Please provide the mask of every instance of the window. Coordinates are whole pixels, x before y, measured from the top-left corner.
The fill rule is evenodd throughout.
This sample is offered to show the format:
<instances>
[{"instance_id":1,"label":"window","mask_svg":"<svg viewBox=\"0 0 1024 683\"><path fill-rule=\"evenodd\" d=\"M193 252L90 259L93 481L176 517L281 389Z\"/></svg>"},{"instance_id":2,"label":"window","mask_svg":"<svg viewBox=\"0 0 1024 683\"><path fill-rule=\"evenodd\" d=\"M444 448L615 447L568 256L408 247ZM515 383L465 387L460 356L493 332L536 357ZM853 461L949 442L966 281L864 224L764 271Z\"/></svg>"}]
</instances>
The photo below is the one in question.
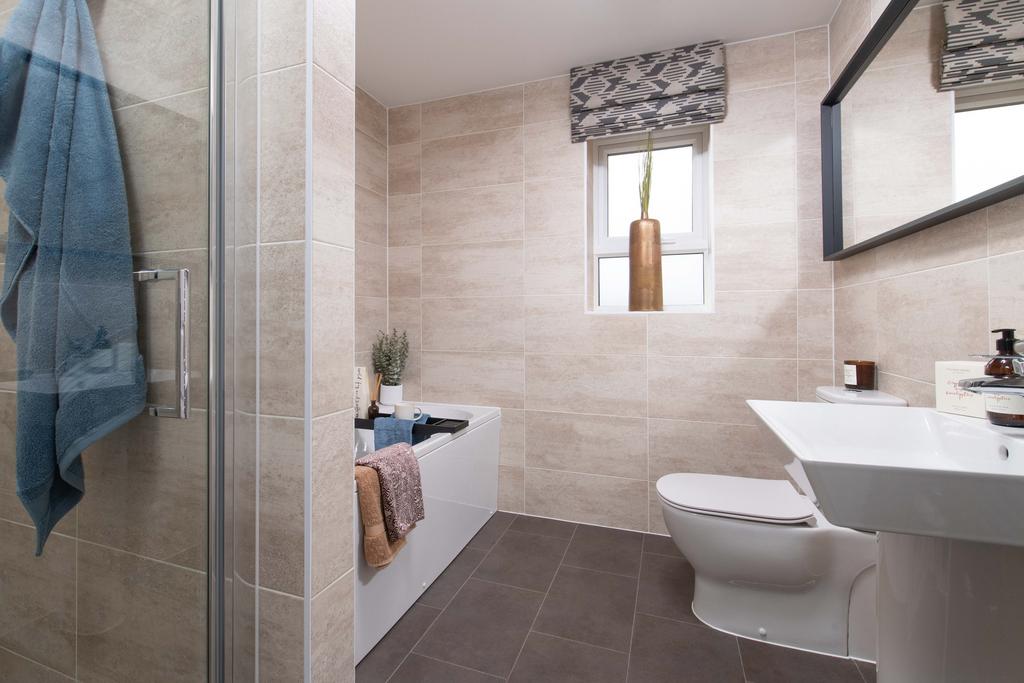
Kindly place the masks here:
<instances>
[{"instance_id":1,"label":"window","mask_svg":"<svg viewBox=\"0 0 1024 683\"><path fill-rule=\"evenodd\" d=\"M661 223L664 302L665 311L707 311L711 305L711 236L706 212L708 184L706 144L707 126L655 132L652 184L649 215ZM639 218L639 163L646 146L646 134L600 138L589 143L591 175L590 296L592 310L599 312L628 312L629 255L629 230L631 222Z\"/></svg>"},{"instance_id":2,"label":"window","mask_svg":"<svg viewBox=\"0 0 1024 683\"><path fill-rule=\"evenodd\" d=\"M1001 90L976 88L976 93L958 91L956 95L956 112L954 118L954 135L955 201L965 199L1024 174L1024 92L1018 87L1011 90Z\"/></svg>"}]
</instances>

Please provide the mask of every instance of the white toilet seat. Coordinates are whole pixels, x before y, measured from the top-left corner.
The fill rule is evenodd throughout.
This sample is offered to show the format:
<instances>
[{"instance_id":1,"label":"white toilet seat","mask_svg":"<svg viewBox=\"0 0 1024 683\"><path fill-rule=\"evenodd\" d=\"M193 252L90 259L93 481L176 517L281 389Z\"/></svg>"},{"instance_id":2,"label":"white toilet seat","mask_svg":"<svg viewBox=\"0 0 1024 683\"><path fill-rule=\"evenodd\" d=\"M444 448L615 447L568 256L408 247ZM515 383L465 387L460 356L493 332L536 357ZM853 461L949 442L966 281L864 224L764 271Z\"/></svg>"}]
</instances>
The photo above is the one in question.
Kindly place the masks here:
<instances>
[{"instance_id":1,"label":"white toilet seat","mask_svg":"<svg viewBox=\"0 0 1024 683\"><path fill-rule=\"evenodd\" d=\"M807 497L802 495L786 480L774 480L694 473L677 473L661 477L656 485L659 496L665 504L678 509L698 514L771 524L788 525L816 524L815 506Z\"/></svg>"}]
</instances>

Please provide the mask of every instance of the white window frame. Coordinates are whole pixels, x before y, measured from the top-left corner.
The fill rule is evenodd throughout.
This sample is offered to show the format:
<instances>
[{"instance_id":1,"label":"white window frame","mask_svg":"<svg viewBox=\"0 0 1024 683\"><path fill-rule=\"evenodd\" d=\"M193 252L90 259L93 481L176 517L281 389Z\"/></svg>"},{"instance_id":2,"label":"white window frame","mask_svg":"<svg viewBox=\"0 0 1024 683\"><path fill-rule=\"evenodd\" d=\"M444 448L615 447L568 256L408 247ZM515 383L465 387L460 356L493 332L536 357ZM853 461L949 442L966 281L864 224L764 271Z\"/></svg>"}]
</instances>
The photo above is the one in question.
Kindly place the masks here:
<instances>
[{"instance_id":1,"label":"white window frame","mask_svg":"<svg viewBox=\"0 0 1024 683\"><path fill-rule=\"evenodd\" d=\"M652 133L654 150L683 146L693 147L692 192L692 231L688 233L662 234L662 255L691 254L703 254L704 300L702 304L666 306L663 312L698 313L713 311L714 295L713 282L712 233L710 217L710 181L709 146L710 130L708 126L693 126L682 128L663 130ZM588 142L588 164L590 172L589 204L588 313L628 313L628 307L603 305L599 304L599 259L613 257L629 257L629 237L609 237L607 207L608 157L614 154L640 152L646 148L647 133L640 133L595 139Z\"/></svg>"}]
</instances>

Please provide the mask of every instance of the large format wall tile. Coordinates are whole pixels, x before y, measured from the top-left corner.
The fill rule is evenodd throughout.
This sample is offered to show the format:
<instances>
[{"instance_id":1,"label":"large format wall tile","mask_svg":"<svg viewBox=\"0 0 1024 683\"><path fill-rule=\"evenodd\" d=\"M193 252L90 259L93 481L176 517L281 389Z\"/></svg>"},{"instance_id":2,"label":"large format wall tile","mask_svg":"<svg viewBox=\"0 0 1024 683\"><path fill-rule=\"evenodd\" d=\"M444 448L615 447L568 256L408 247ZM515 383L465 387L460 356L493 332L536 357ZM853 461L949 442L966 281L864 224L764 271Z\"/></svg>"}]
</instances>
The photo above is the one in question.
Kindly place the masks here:
<instances>
[{"instance_id":1,"label":"large format wall tile","mask_svg":"<svg viewBox=\"0 0 1024 683\"><path fill-rule=\"evenodd\" d=\"M531 239L549 235L581 237L586 234L587 227L586 214L586 183L582 176L527 182L525 190L525 224L527 237Z\"/></svg>"},{"instance_id":2,"label":"large format wall tile","mask_svg":"<svg viewBox=\"0 0 1024 683\"><path fill-rule=\"evenodd\" d=\"M423 317L423 348L429 350L495 352L524 352L524 310L523 297L452 298L423 300L429 314Z\"/></svg>"},{"instance_id":3,"label":"large format wall tile","mask_svg":"<svg viewBox=\"0 0 1024 683\"><path fill-rule=\"evenodd\" d=\"M417 104L388 109L388 145L398 145L420 141L421 115L421 106Z\"/></svg>"},{"instance_id":4,"label":"large format wall tile","mask_svg":"<svg viewBox=\"0 0 1024 683\"><path fill-rule=\"evenodd\" d=\"M305 252L303 243L266 244L260 250L260 303L260 387L261 413L273 415L302 416L304 403L303 380L305 328L304 324L305 294L304 275Z\"/></svg>"},{"instance_id":5,"label":"large format wall tile","mask_svg":"<svg viewBox=\"0 0 1024 683\"><path fill-rule=\"evenodd\" d=\"M422 244L456 244L460 243L517 240L524 238L524 196L522 183L501 185L422 194Z\"/></svg>"},{"instance_id":6,"label":"large format wall tile","mask_svg":"<svg viewBox=\"0 0 1024 683\"><path fill-rule=\"evenodd\" d=\"M645 316L598 315L586 313L582 296L526 296L526 348L529 353L560 353L568 350L583 354L643 354L645 350L645 339L647 324Z\"/></svg>"},{"instance_id":7,"label":"large format wall tile","mask_svg":"<svg viewBox=\"0 0 1024 683\"><path fill-rule=\"evenodd\" d=\"M355 665L353 654L354 630L354 573L350 571L312 598L310 607L311 667L311 678L314 683L345 683L355 680Z\"/></svg>"},{"instance_id":8,"label":"large format wall tile","mask_svg":"<svg viewBox=\"0 0 1024 683\"><path fill-rule=\"evenodd\" d=\"M567 120L534 124L525 126L525 171L527 180L536 180L550 178L575 177L585 174L585 144L573 144L570 139Z\"/></svg>"},{"instance_id":9,"label":"large format wall tile","mask_svg":"<svg viewBox=\"0 0 1024 683\"><path fill-rule=\"evenodd\" d=\"M312 591L315 596L353 567L353 537L351 532L353 509L353 469L351 456L345 446L353 442L353 410L346 411L317 418L312 422L312 470L311 569Z\"/></svg>"},{"instance_id":10,"label":"large format wall tile","mask_svg":"<svg viewBox=\"0 0 1024 683\"><path fill-rule=\"evenodd\" d=\"M361 88L357 87L355 91L356 102L355 121L356 130L365 134L377 141L387 145L388 141L388 111L384 106Z\"/></svg>"},{"instance_id":11,"label":"large format wall tile","mask_svg":"<svg viewBox=\"0 0 1024 683\"><path fill-rule=\"evenodd\" d=\"M428 102L421 105L421 136L423 140L461 135L498 129L515 127L523 125L524 94L522 85L516 85L481 92Z\"/></svg>"},{"instance_id":12,"label":"large format wall tile","mask_svg":"<svg viewBox=\"0 0 1024 683\"><path fill-rule=\"evenodd\" d=\"M0 648L0 670L12 681L23 681L29 683L72 683L73 679L35 662L20 656L8 650ZM2 30L4 16L0 13L0 30Z\"/></svg>"},{"instance_id":13,"label":"large format wall tile","mask_svg":"<svg viewBox=\"0 0 1024 683\"><path fill-rule=\"evenodd\" d=\"M463 353L423 351L422 383L424 400L451 403L465 403L473 405L494 405L499 407L522 408L524 400L524 359L522 354Z\"/></svg>"},{"instance_id":14,"label":"large format wall tile","mask_svg":"<svg viewBox=\"0 0 1024 683\"><path fill-rule=\"evenodd\" d=\"M301 239L305 232L305 75L303 67L298 66L264 75L261 80L260 218L261 241L266 242Z\"/></svg>"},{"instance_id":15,"label":"large format wall tile","mask_svg":"<svg viewBox=\"0 0 1024 683\"><path fill-rule=\"evenodd\" d=\"M348 409L352 406L352 392L344 389L352 386L354 321L354 256L351 250L314 242L312 261L312 351L314 368L311 387L313 417Z\"/></svg>"},{"instance_id":16,"label":"large format wall tile","mask_svg":"<svg viewBox=\"0 0 1024 683\"><path fill-rule=\"evenodd\" d=\"M417 194L409 195L396 195L388 199L385 214L386 222L383 233L389 246L419 246L422 242L422 218L421 195Z\"/></svg>"},{"instance_id":17,"label":"large format wall tile","mask_svg":"<svg viewBox=\"0 0 1024 683\"><path fill-rule=\"evenodd\" d=\"M649 477L652 482L664 475L679 472L691 472L777 479L786 477L782 466L793 457L771 432L762 425L752 426L658 419L649 419L650 470Z\"/></svg>"},{"instance_id":18,"label":"large format wall tile","mask_svg":"<svg viewBox=\"0 0 1024 683\"><path fill-rule=\"evenodd\" d=\"M728 66L728 82L727 87L730 93L792 82L794 79L796 66L794 34L790 33L775 36L728 44L726 48L726 59Z\"/></svg>"},{"instance_id":19,"label":"large format wall tile","mask_svg":"<svg viewBox=\"0 0 1024 683\"><path fill-rule=\"evenodd\" d=\"M80 543L78 550L78 675L81 681L120 681L131 683L141 680L194 681L206 676L207 577L204 573L178 567L87 543Z\"/></svg>"},{"instance_id":20,"label":"large format wall tile","mask_svg":"<svg viewBox=\"0 0 1024 683\"><path fill-rule=\"evenodd\" d=\"M647 410L645 384L645 362L643 356L580 355L565 353L557 355L528 354L526 360L527 408L533 410L566 411L604 415L643 416Z\"/></svg>"},{"instance_id":21,"label":"large format wall tile","mask_svg":"<svg viewBox=\"0 0 1024 683\"><path fill-rule=\"evenodd\" d=\"M312 237L319 241L350 248L354 245L355 187L354 183L357 177L364 181L362 185L381 194L386 193L387 170L386 165L386 147L362 133L357 133L354 147L352 133L355 115L355 100L353 92L316 67L313 71L312 192Z\"/></svg>"},{"instance_id":22,"label":"large format wall tile","mask_svg":"<svg viewBox=\"0 0 1024 683\"><path fill-rule=\"evenodd\" d=\"M648 525L648 485L646 481L603 476L527 468L526 473L526 513L536 515L635 530L646 530Z\"/></svg>"},{"instance_id":23,"label":"large format wall tile","mask_svg":"<svg viewBox=\"0 0 1024 683\"><path fill-rule=\"evenodd\" d=\"M259 21L260 39L257 44L260 49L260 67L263 72L274 71L299 64L304 61L305 55L306 12L304 0L257 0L259 8Z\"/></svg>"},{"instance_id":24,"label":"large format wall tile","mask_svg":"<svg viewBox=\"0 0 1024 683\"><path fill-rule=\"evenodd\" d=\"M302 598L266 590L259 590L259 622L258 626L259 642L259 665L260 679L285 683L301 683L304 675L304 607Z\"/></svg>"},{"instance_id":25,"label":"large format wall tile","mask_svg":"<svg viewBox=\"0 0 1024 683\"><path fill-rule=\"evenodd\" d=\"M422 278L422 295L428 297L479 296L514 295L523 293L523 243L519 240L473 244L458 244L429 246L423 247Z\"/></svg>"},{"instance_id":26,"label":"large format wall tile","mask_svg":"<svg viewBox=\"0 0 1024 683\"><path fill-rule=\"evenodd\" d=\"M519 182L523 180L523 134L521 128L508 128L499 130L428 141L422 144L422 188L424 192L447 190Z\"/></svg>"},{"instance_id":27,"label":"large format wall tile","mask_svg":"<svg viewBox=\"0 0 1024 683\"><path fill-rule=\"evenodd\" d=\"M525 123L529 124L555 120L565 121L569 114L568 104L569 88L569 76L559 76L552 78L530 82L525 84L524 98L525 102Z\"/></svg>"},{"instance_id":28,"label":"large format wall tile","mask_svg":"<svg viewBox=\"0 0 1024 683\"><path fill-rule=\"evenodd\" d=\"M716 284L718 291L775 290L796 288L798 282L798 238L796 227L792 221L775 223L725 224L720 222L715 227L716 252L715 256ZM819 245L813 258L821 260L821 249ZM830 276L825 286L832 286ZM758 263L758 268L752 268L751 263ZM820 227L818 240L820 245Z\"/></svg>"},{"instance_id":29,"label":"large format wall tile","mask_svg":"<svg viewBox=\"0 0 1024 683\"><path fill-rule=\"evenodd\" d=\"M356 4L355 0L313 0L313 62L350 90L355 89L355 42Z\"/></svg>"},{"instance_id":30,"label":"large format wall tile","mask_svg":"<svg viewBox=\"0 0 1024 683\"><path fill-rule=\"evenodd\" d=\"M293 595L303 595L304 557L304 425L302 420L289 418L261 417L260 422L260 441L259 561L261 586Z\"/></svg>"},{"instance_id":31,"label":"large format wall tile","mask_svg":"<svg viewBox=\"0 0 1024 683\"><path fill-rule=\"evenodd\" d=\"M421 182L421 148L419 143L397 144L392 143L388 150L388 195L413 194L420 192Z\"/></svg>"},{"instance_id":32,"label":"large format wall tile","mask_svg":"<svg viewBox=\"0 0 1024 683\"><path fill-rule=\"evenodd\" d=\"M526 413L526 463L527 467L641 479L647 477L647 447L646 420L642 418L587 415L562 412L541 412L529 409Z\"/></svg>"}]
</instances>

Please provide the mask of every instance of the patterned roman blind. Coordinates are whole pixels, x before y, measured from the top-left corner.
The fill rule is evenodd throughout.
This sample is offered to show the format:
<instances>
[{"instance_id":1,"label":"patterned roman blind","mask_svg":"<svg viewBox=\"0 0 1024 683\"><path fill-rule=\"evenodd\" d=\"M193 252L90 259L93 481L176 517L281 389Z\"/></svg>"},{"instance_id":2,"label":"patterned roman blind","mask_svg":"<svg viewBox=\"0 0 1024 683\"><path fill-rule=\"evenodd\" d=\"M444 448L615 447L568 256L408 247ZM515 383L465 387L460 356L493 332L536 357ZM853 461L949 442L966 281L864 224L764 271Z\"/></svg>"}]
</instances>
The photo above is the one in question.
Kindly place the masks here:
<instances>
[{"instance_id":1,"label":"patterned roman blind","mask_svg":"<svg viewBox=\"0 0 1024 683\"><path fill-rule=\"evenodd\" d=\"M1018 81L1024 86L1024 0L942 0L947 30L946 42L941 62L940 90L953 90L964 87Z\"/></svg>"},{"instance_id":2,"label":"patterned roman blind","mask_svg":"<svg viewBox=\"0 0 1024 683\"><path fill-rule=\"evenodd\" d=\"M720 122L726 115L724 46L720 40L572 68L570 75L570 98L571 138L574 142L626 132L648 131L699 123Z\"/></svg>"}]
</instances>

